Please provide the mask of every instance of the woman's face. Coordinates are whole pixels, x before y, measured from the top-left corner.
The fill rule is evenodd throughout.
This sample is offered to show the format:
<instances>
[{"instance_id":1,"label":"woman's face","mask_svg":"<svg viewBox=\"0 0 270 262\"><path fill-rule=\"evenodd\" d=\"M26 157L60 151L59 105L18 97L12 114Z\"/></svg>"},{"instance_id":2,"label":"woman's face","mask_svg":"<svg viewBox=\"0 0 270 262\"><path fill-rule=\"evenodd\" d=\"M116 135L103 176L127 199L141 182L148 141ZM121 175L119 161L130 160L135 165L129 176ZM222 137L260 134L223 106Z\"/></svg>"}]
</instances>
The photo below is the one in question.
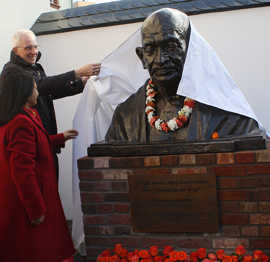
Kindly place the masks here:
<instances>
[{"instance_id":1,"label":"woman's face","mask_svg":"<svg viewBox=\"0 0 270 262\"><path fill-rule=\"evenodd\" d=\"M26 106L31 107L35 106L37 103L37 99L39 94L37 88L36 82L34 80L34 86L32 94L27 100Z\"/></svg>"}]
</instances>

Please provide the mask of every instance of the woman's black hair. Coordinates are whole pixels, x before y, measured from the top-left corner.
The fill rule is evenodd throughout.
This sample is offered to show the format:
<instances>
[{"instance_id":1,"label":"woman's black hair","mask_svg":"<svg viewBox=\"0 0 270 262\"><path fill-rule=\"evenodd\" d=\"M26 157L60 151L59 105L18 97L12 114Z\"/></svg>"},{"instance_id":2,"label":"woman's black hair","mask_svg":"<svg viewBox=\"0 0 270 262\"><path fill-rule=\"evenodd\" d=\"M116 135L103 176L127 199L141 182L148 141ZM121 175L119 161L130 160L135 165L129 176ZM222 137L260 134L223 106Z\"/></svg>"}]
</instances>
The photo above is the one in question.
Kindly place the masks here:
<instances>
[{"instance_id":1,"label":"woman's black hair","mask_svg":"<svg viewBox=\"0 0 270 262\"><path fill-rule=\"evenodd\" d=\"M34 84L33 75L27 72L20 70L9 69L1 73L0 80L0 126L1 126L7 123L15 116L22 111L23 108L26 103L28 98L32 95Z\"/></svg>"}]
</instances>

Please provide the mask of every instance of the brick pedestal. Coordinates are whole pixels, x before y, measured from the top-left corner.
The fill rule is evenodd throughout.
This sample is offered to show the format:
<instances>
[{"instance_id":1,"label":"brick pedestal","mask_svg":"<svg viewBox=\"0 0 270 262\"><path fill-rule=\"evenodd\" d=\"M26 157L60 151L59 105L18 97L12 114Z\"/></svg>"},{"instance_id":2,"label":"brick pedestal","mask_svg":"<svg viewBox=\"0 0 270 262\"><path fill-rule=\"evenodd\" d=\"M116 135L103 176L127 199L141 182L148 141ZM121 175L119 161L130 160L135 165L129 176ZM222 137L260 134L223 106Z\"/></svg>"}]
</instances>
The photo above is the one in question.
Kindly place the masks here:
<instances>
[{"instance_id":1,"label":"brick pedestal","mask_svg":"<svg viewBox=\"0 0 270 262\"><path fill-rule=\"evenodd\" d=\"M88 257L88 261L95 261L98 254L106 248L111 248L117 243L122 243L127 249L142 248L148 248L152 245L157 245L161 248L168 245L190 252L202 247L214 251L218 249L224 249L230 254L237 245L243 244L249 252L255 249L260 249L270 255L270 149L265 150L226 153L190 154L159 156L129 157L85 157L78 161L82 207L84 215L84 224ZM215 173L217 180L217 193L220 223L220 229L218 233L212 234L196 234L192 233L178 234L162 234L134 233L130 225L130 215L128 193L128 176L135 174L198 174Z\"/></svg>"}]
</instances>

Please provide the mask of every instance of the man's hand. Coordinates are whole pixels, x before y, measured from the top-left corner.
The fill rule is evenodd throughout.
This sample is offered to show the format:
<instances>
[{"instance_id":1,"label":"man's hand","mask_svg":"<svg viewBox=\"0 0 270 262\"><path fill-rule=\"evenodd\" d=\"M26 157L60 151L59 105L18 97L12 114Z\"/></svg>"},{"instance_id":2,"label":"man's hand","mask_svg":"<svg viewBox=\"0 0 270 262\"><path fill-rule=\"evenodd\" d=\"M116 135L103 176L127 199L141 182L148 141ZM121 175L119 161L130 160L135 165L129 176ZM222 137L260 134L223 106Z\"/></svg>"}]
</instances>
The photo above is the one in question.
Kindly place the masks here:
<instances>
[{"instance_id":1,"label":"man's hand","mask_svg":"<svg viewBox=\"0 0 270 262\"><path fill-rule=\"evenodd\" d=\"M41 217L35 220L31 221L31 224L35 226L37 226L41 224L43 221L44 223L45 218L45 215L42 215Z\"/></svg>"},{"instance_id":2,"label":"man's hand","mask_svg":"<svg viewBox=\"0 0 270 262\"><path fill-rule=\"evenodd\" d=\"M78 135L78 131L73 129L69 130L68 130L64 132L63 131L64 138L65 136L65 141L76 138Z\"/></svg>"},{"instance_id":3,"label":"man's hand","mask_svg":"<svg viewBox=\"0 0 270 262\"><path fill-rule=\"evenodd\" d=\"M102 64L99 63L95 64L88 64L79 68L80 69L76 69L75 72L76 78L83 77L85 76L86 77L94 76L99 74L101 65Z\"/></svg>"}]
</instances>

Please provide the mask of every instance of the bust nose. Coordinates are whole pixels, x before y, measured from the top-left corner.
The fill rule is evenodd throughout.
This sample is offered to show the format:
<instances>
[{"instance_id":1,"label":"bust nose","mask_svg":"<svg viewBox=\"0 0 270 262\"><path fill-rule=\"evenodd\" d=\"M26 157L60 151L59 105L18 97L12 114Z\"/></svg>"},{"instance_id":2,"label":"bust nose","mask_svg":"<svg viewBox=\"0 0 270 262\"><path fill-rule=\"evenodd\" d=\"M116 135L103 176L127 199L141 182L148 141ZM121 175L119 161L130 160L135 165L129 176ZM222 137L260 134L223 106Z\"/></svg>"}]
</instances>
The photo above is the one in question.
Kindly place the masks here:
<instances>
[{"instance_id":1,"label":"bust nose","mask_svg":"<svg viewBox=\"0 0 270 262\"><path fill-rule=\"evenodd\" d=\"M158 47L156 52L155 61L157 63L162 64L164 63L169 59L168 54L166 50L166 48Z\"/></svg>"}]
</instances>

